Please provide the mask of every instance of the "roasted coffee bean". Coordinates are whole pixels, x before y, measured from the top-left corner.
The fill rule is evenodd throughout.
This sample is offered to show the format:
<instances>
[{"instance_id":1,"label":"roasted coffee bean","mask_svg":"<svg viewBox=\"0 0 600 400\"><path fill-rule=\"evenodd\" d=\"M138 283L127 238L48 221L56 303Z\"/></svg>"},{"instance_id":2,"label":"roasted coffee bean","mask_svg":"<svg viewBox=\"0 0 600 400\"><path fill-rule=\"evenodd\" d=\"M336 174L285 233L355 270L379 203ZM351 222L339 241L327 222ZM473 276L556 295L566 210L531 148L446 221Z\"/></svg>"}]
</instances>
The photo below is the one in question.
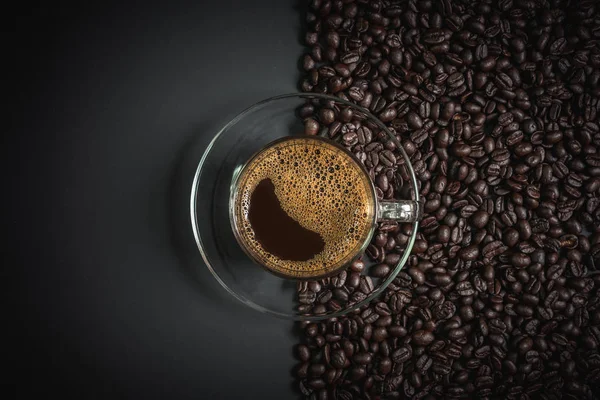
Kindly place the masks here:
<instances>
[{"instance_id":1,"label":"roasted coffee bean","mask_svg":"<svg viewBox=\"0 0 600 400\"><path fill-rule=\"evenodd\" d=\"M484 258L489 259L493 258L505 252L507 248L507 247L502 244L503 243L498 240L489 243L484 246L482 250L482 255L483 253Z\"/></svg>"},{"instance_id":2,"label":"roasted coffee bean","mask_svg":"<svg viewBox=\"0 0 600 400\"><path fill-rule=\"evenodd\" d=\"M412 337L413 341L416 345L423 346L425 346L431 343L434 339L434 335L430 332L423 330L419 330L414 333Z\"/></svg>"},{"instance_id":3,"label":"roasted coffee bean","mask_svg":"<svg viewBox=\"0 0 600 400\"><path fill-rule=\"evenodd\" d=\"M373 277L382 278L386 276L387 276L390 271L390 266L386 264L378 264L370 269L370 273Z\"/></svg>"},{"instance_id":4,"label":"roasted coffee bean","mask_svg":"<svg viewBox=\"0 0 600 400\"><path fill-rule=\"evenodd\" d=\"M412 356L412 351L411 347L403 346L392 352L391 357L394 362L398 364L401 364L409 360Z\"/></svg>"},{"instance_id":5,"label":"roasted coffee bean","mask_svg":"<svg viewBox=\"0 0 600 400\"><path fill-rule=\"evenodd\" d=\"M381 163L388 167L389 167L393 166L396 162L396 158L393 153L389 150L383 150L379 155L379 159Z\"/></svg>"},{"instance_id":6,"label":"roasted coffee bean","mask_svg":"<svg viewBox=\"0 0 600 400\"><path fill-rule=\"evenodd\" d=\"M512 264L513 265L518 268L522 268L526 267L530 265L531 261L530 257L526 254L522 253L514 253L513 255L512 253L510 260Z\"/></svg>"},{"instance_id":7,"label":"roasted coffee bean","mask_svg":"<svg viewBox=\"0 0 600 400\"><path fill-rule=\"evenodd\" d=\"M308 361L310 357L310 352L309 348L305 345L299 345L297 348L297 352L298 358L302 361Z\"/></svg>"},{"instance_id":8,"label":"roasted coffee bean","mask_svg":"<svg viewBox=\"0 0 600 400\"><path fill-rule=\"evenodd\" d=\"M479 249L478 245L472 245L461 249L458 255L462 260L467 261L472 261L476 259L479 255Z\"/></svg>"},{"instance_id":9,"label":"roasted coffee bean","mask_svg":"<svg viewBox=\"0 0 600 400\"><path fill-rule=\"evenodd\" d=\"M486 211L480 210L478 211L477 211L471 216L471 220L473 224L473 226L480 229L486 226L489 220L489 215Z\"/></svg>"},{"instance_id":10,"label":"roasted coffee bean","mask_svg":"<svg viewBox=\"0 0 600 400\"><path fill-rule=\"evenodd\" d=\"M319 131L319 127L320 127L318 122L312 118L307 118L304 123L305 123L305 134L308 135L317 135Z\"/></svg>"}]
</instances>

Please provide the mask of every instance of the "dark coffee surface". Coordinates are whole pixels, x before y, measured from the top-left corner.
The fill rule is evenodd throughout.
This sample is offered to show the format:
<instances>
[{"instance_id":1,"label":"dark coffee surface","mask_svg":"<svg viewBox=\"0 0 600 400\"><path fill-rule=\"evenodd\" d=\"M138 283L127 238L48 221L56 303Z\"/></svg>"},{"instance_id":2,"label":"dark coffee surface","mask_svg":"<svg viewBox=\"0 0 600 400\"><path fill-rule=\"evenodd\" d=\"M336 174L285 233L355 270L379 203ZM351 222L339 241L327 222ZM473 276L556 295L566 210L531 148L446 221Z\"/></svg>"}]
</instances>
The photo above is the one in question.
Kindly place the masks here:
<instances>
[{"instance_id":1,"label":"dark coffee surface","mask_svg":"<svg viewBox=\"0 0 600 400\"><path fill-rule=\"evenodd\" d=\"M256 154L244 167L238 178L235 196L231 205L238 241L255 260L275 273L292 277L307 278L325 275L350 262L361 250L372 231L375 212L375 197L370 179L358 163L343 149L326 140L312 137L298 137L294 136L268 145ZM252 201L259 207L254 209L254 224L249 220ZM259 204L257 196L267 204ZM260 232L254 231L255 225Z\"/></svg>"},{"instance_id":2,"label":"dark coffee surface","mask_svg":"<svg viewBox=\"0 0 600 400\"><path fill-rule=\"evenodd\" d=\"M324 249L325 243L319 234L303 227L283 210L275 192L275 188L272 181L268 178L261 181L253 191L249 205L248 217L256 238L262 247L268 252L284 260L301 261L308 261Z\"/></svg>"}]
</instances>

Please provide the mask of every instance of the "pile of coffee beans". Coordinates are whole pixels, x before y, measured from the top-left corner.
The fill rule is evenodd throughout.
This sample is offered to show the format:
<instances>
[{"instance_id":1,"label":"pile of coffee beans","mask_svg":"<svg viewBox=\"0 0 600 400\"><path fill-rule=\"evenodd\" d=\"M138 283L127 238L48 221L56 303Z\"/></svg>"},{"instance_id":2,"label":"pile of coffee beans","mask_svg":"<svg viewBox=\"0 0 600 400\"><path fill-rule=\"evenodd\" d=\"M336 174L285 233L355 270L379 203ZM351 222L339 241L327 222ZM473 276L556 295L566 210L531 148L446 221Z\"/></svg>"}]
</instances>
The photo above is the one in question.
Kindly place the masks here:
<instances>
[{"instance_id":1,"label":"pile of coffee beans","mask_svg":"<svg viewBox=\"0 0 600 400\"><path fill-rule=\"evenodd\" d=\"M301 60L306 73L300 84L303 91L330 94L365 107L385 123L408 154L418 179L425 212L412 253L404 269L375 302L343 317L302 324L303 338L296 350L300 362L295 371L302 394L311 399L435 399L439 398L522 399L591 399L600 397L600 109L600 5L596 1L514 0L312 0L306 17L308 53ZM307 134L325 134L349 148L368 169L381 198L406 198L406 171L396 145L383 132L355 121L351 112L337 106L310 103L301 110ZM374 289L373 278L385 277L397 262L411 232L409 227L388 223L381 224L364 258L333 278L299 284L299 300L305 311L317 314L336 309L341 301L364 299Z\"/></svg>"}]
</instances>

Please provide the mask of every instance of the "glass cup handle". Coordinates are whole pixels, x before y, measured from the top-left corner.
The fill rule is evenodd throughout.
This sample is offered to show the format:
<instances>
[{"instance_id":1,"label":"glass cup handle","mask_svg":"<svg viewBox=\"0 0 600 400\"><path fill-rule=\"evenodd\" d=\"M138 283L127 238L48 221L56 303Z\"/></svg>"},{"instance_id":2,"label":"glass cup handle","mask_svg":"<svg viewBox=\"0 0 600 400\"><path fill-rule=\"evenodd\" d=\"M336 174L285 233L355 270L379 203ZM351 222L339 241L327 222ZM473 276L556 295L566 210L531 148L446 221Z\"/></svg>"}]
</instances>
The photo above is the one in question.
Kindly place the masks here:
<instances>
[{"instance_id":1,"label":"glass cup handle","mask_svg":"<svg viewBox=\"0 0 600 400\"><path fill-rule=\"evenodd\" d=\"M383 200L378 201L377 218L378 221L387 220L393 220L399 222L414 222L421 219L423 208L421 203L413 200L395 200L393 201Z\"/></svg>"}]
</instances>

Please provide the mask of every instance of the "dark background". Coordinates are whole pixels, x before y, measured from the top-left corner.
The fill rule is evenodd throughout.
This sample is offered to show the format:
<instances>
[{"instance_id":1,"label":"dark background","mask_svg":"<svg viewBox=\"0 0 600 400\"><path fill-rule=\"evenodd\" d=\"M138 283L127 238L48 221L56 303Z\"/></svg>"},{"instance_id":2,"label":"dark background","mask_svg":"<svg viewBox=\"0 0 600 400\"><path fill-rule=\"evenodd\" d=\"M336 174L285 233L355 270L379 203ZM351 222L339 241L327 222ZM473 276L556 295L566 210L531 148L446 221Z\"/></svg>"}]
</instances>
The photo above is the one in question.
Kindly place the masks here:
<instances>
[{"instance_id":1,"label":"dark background","mask_svg":"<svg viewBox=\"0 0 600 400\"><path fill-rule=\"evenodd\" d=\"M3 255L3 282L11 300L6 315L16 322L5 323L4 362L12 371L0 381L15 388L19 399L34 392L81 398L147 397L221 399L294 398L292 346L296 340L293 323L262 315L238 303L223 290L205 268L193 240L189 219L189 193L194 170L206 145L219 127L241 110L263 98L297 90L302 11L301 1L219 1L209 2L164 2L158 6L144 2L63 5L50 2L44 5L28 4L4 17L8 33L2 40L9 70L4 79L9 113L3 136L5 239Z\"/></svg>"}]
</instances>

